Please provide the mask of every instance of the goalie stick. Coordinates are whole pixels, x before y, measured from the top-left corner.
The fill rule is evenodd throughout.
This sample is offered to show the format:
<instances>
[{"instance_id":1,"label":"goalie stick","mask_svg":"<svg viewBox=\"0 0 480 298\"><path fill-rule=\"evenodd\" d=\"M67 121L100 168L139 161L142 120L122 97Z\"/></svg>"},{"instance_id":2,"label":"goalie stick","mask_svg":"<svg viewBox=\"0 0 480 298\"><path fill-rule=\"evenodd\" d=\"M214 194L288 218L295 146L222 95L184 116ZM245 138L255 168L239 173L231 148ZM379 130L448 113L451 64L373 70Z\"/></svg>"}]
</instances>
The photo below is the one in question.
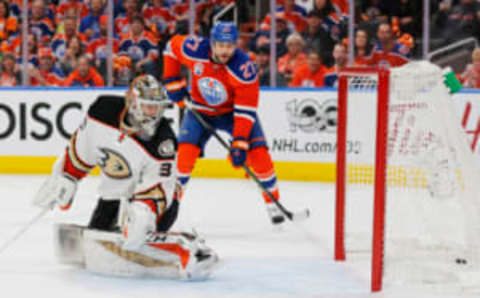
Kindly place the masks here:
<instances>
[{"instance_id":1,"label":"goalie stick","mask_svg":"<svg viewBox=\"0 0 480 298\"><path fill-rule=\"evenodd\" d=\"M242 164L242 167L245 171L253 180L262 191L264 192L289 220L294 221L299 221L307 219L310 215L310 210L306 209L298 212L292 212L288 210L273 196L271 192L266 189L262 184L258 178L253 172L246 164ZM201 115L194 109L194 105L190 100L186 100L186 108L194 115L204 128L208 130L219 142L228 152L231 152L231 148L229 144L221 137L209 123L205 121Z\"/></svg>"}]
</instances>

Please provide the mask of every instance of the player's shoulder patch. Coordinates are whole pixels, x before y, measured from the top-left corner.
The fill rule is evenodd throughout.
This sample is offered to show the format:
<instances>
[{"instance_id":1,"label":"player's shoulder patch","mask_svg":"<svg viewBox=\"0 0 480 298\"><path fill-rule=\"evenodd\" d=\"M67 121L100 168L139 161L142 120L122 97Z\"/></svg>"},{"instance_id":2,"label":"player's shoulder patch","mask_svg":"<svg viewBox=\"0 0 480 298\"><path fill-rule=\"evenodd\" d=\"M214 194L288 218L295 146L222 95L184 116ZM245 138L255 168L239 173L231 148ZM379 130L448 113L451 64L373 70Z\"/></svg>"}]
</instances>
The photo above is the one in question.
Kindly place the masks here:
<instances>
[{"instance_id":1,"label":"player's shoulder patch","mask_svg":"<svg viewBox=\"0 0 480 298\"><path fill-rule=\"evenodd\" d=\"M120 115L125 107L125 98L121 96L109 95L103 95L98 97L94 103L90 107L88 111L88 116L94 119L107 124L114 127L120 127Z\"/></svg>"},{"instance_id":2,"label":"player's shoulder patch","mask_svg":"<svg viewBox=\"0 0 480 298\"><path fill-rule=\"evenodd\" d=\"M234 54L226 66L229 72L234 78L243 83L253 83L257 78L258 71L256 63L253 62L246 53L239 49L236 49Z\"/></svg>"},{"instance_id":3,"label":"player's shoulder patch","mask_svg":"<svg viewBox=\"0 0 480 298\"><path fill-rule=\"evenodd\" d=\"M209 39L199 36L191 35L184 39L181 47L183 55L187 58L194 60L208 61L209 57L210 49L210 44Z\"/></svg>"},{"instance_id":4,"label":"player's shoulder patch","mask_svg":"<svg viewBox=\"0 0 480 298\"><path fill-rule=\"evenodd\" d=\"M171 127L167 118L163 118L159 124L156 131L154 136L150 140L146 141L139 138L136 138L138 142L142 144L142 145L154 158L159 159L174 159L177 149L177 140L175 135Z\"/></svg>"}]
</instances>

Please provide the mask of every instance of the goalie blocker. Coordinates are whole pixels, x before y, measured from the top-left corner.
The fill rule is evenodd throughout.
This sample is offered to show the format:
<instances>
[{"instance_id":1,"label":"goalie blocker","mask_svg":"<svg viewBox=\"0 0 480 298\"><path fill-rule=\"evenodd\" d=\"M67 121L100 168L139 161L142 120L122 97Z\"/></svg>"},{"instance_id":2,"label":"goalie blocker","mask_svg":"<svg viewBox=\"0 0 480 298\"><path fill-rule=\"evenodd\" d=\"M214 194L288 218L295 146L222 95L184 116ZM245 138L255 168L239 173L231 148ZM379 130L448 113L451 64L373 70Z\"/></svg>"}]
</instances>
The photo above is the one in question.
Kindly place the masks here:
<instances>
[{"instance_id":1,"label":"goalie blocker","mask_svg":"<svg viewBox=\"0 0 480 298\"><path fill-rule=\"evenodd\" d=\"M189 280L201 280L209 278L218 263L219 258L215 252L204 244L204 240L197 235L189 233L176 233L172 232L162 233L152 233L147 236L144 245L135 250L124 250L123 245L124 239L121 233L102 231L71 224L56 224L55 229L55 253L61 263L78 266L92 272L104 275L126 277L147 277Z\"/></svg>"}]
</instances>

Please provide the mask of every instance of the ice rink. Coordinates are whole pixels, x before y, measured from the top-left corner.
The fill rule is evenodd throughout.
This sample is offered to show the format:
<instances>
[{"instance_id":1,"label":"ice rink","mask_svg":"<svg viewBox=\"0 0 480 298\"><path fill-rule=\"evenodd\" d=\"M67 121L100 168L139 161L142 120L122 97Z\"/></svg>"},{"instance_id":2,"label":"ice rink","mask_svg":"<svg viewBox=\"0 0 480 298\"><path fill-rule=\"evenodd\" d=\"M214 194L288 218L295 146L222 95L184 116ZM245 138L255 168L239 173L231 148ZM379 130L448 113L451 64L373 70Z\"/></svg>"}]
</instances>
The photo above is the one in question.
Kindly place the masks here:
<instances>
[{"instance_id":1,"label":"ice rink","mask_svg":"<svg viewBox=\"0 0 480 298\"><path fill-rule=\"evenodd\" d=\"M94 275L80 269L58 264L53 254L52 232L54 222L87 224L96 200L94 192L99 178L93 177L81 182L75 202L69 212L54 211L48 214L0 255L0 286L2 298L32 297L127 298L142 297L295 297L348 298L381 297L389 298L404 297L439 297L438 293L430 294L423 291L387 288L380 294L373 295L368 291L370 286L368 265L363 268L333 262L333 222L334 208L333 185L280 181L280 187L283 204L292 211L309 207L313 216L305 222L285 225L282 231L275 230L269 222L264 205L253 182L245 180L209 179L192 179L181 205L179 219L172 230L195 228L218 253L222 261L221 267L209 281L189 282L165 280L116 278ZM6 176L0 176L0 244L34 216L38 211L30 202L45 176ZM461 297L454 295L447 295L444 297Z\"/></svg>"}]
</instances>

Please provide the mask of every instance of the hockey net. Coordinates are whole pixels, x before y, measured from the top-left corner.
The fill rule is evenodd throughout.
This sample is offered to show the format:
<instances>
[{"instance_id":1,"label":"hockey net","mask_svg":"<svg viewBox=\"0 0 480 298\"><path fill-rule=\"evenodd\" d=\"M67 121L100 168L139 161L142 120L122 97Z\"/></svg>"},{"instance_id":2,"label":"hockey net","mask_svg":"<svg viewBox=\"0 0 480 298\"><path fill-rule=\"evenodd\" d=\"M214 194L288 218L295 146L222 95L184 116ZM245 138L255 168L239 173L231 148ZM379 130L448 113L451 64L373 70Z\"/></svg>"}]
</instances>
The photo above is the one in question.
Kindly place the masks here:
<instances>
[{"instance_id":1,"label":"hockey net","mask_svg":"<svg viewBox=\"0 0 480 298\"><path fill-rule=\"evenodd\" d=\"M337 156L335 252L336 260L371 258L371 289L378 292L385 285L419 286L440 289L448 288L460 290L480 285L479 266L480 244L480 179L464 133L456 116L449 92L443 82L442 70L429 62L412 62L402 67L390 69L358 68L345 68L339 75L339 91ZM347 145L361 136L364 141L361 154L353 154Z\"/></svg>"}]
</instances>

